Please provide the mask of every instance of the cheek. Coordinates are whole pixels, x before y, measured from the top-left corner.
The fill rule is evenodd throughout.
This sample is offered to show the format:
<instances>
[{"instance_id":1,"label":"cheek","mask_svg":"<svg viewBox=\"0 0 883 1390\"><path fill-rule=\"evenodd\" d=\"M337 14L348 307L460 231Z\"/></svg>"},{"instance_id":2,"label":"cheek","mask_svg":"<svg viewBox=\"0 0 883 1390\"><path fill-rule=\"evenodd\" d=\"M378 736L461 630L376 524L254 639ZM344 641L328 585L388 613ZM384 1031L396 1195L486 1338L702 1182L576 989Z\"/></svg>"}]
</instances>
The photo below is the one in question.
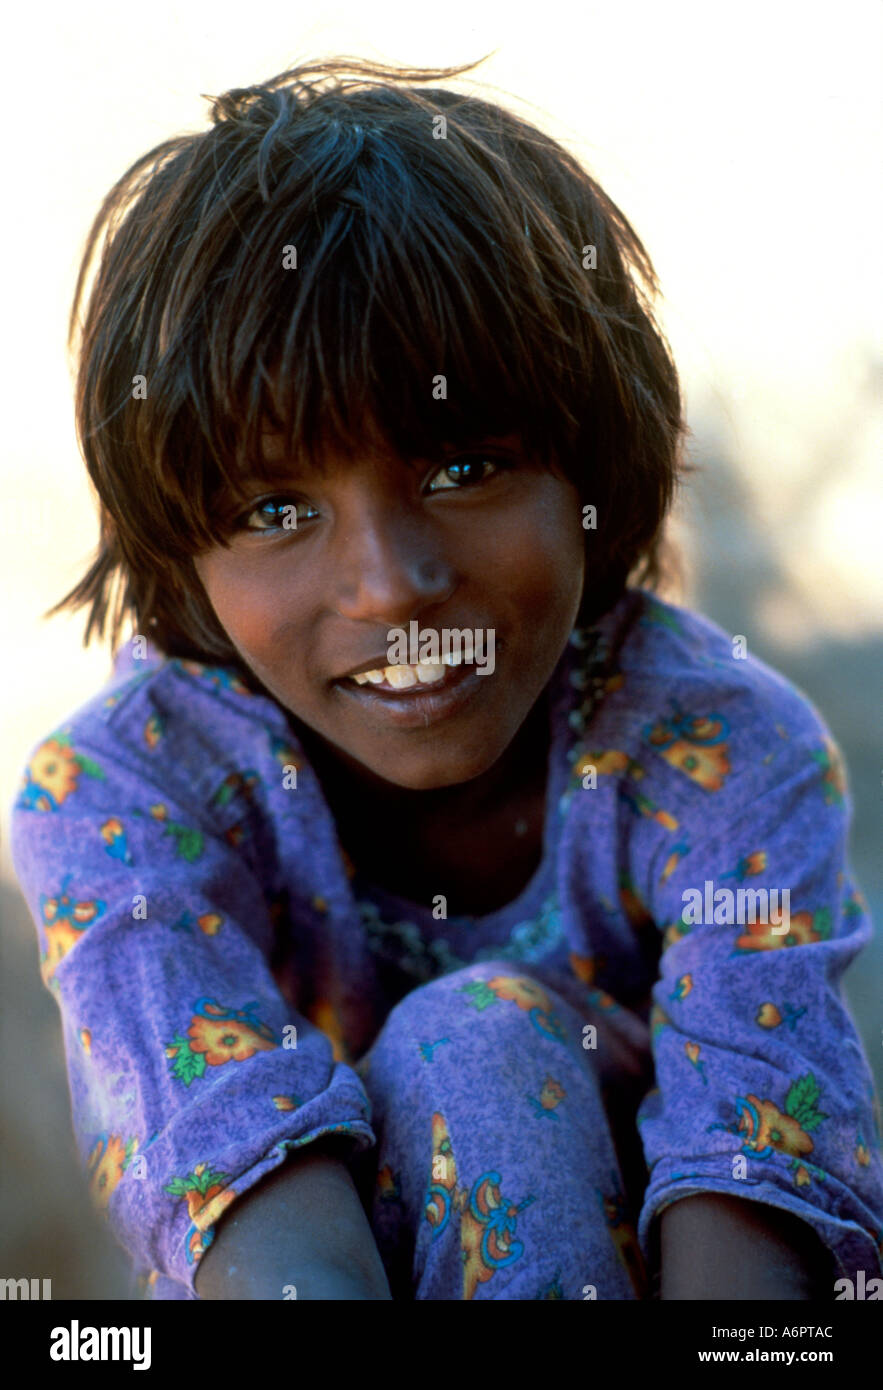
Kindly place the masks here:
<instances>
[{"instance_id":1,"label":"cheek","mask_svg":"<svg viewBox=\"0 0 883 1390\"><path fill-rule=\"evenodd\" d=\"M566 485L553 484L539 490L536 499L529 508L520 508L508 517L505 525L494 528L493 539L485 551L486 572L505 577L506 587L528 608L548 608L557 604L567 609L582 592L585 561L584 543L578 495Z\"/></svg>"},{"instance_id":2,"label":"cheek","mask_svg":"<svg viewBox=\"0 0 883 1390\"><path fill-rule=\"evenodd\" d=\"M234 564L225 556L203 558L196 562L196 570L218 619L233 643L242 651L257 653L265 652L272 646L278 615L278 602L274 602L274 587L265 576L247 572L241 564Z\"/></svg>"}]
</instances>

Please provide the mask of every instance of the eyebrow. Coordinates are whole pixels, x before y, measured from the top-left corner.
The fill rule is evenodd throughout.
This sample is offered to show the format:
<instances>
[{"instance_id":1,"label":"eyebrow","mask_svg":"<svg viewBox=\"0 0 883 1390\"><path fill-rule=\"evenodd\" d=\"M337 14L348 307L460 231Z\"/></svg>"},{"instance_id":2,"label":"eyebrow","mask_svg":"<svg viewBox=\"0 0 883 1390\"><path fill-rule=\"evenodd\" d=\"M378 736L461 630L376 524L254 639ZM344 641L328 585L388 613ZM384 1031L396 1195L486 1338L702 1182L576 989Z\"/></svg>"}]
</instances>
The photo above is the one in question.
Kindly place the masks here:
<instances>
[{"instance_id":1,"label":"eyebrow","mask_svg":"<svg viewBox=\"0 0 883 1390\"><path fill-rule=\"evenodd\" d=\"M252 470L242 478L242 485L248 487L265 483L306 482L313 471L283 457L275 458L263 457L257 461ZM518 447L519 437L515 432L507 434L476 435L463 440L441 442L438 446L439 456L486 447ZM405 467L413 467L411 460L404 459Z\"/></svg>"}]
</instances>

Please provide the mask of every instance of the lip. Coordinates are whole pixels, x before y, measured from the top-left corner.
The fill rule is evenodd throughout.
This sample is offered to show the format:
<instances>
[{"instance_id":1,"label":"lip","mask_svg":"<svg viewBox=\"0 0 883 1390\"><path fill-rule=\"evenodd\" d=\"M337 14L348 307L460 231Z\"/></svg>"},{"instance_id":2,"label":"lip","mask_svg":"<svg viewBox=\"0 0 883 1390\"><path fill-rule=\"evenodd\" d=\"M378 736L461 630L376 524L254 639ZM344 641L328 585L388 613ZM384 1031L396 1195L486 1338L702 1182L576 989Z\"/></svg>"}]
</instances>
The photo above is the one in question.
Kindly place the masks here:
<instances>
[{"instance_id":1,"label":"lip","mask_svg":"<svg viewBox=\"0 0 883 1390\"><path fill-rule=\"evenodd\" d=\"M478 689L488 678L473 664L464 664L449 668L442 681L429 685L417 685L395 692L380 691L377 686L353 684L340 678L332 683L346 697L358 702L369 716L397 728L419 728L438 723L456 713L476 694ZM364 667L355 668L360 672Z\"/></svg>"}]
</instances>

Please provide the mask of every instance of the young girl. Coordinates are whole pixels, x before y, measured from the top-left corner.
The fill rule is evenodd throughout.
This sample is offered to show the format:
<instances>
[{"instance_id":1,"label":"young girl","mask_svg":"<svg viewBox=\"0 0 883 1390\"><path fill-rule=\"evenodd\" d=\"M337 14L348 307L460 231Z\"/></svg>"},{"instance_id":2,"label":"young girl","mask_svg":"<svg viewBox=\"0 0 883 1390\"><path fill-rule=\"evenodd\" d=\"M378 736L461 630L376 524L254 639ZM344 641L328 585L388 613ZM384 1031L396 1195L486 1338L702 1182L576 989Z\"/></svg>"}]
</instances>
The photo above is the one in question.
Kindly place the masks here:
<instances>
[{"instance_id":1,"label":"young girl","mask_svg":"<svg viewBox=\"0 0 883 1390\"><path fill-rule=\"evenodd\" d=\"M849 809L839 753L808 701L711 622L655 597L661 529L682 465L684 426L677 374L651 311L655 271L628 220L569 154L542 132L493 104L420 84L469 70L409 71L335 59L218 98L209 131L165 142L136 163L109 194L89 238L76 299L79 439L102 507L100 553L63 605L91 605L85 641L110 623L116 659L111 682L32 751L12 820L14 864L39 933L43 978L61 1007L77 1142L95 1194L151 1298L586 1299L834 1297L834 1279L880 1274L883 1182L872 1078L838 981L872 931L844 857Z\"/></svg>"}]
</instances>

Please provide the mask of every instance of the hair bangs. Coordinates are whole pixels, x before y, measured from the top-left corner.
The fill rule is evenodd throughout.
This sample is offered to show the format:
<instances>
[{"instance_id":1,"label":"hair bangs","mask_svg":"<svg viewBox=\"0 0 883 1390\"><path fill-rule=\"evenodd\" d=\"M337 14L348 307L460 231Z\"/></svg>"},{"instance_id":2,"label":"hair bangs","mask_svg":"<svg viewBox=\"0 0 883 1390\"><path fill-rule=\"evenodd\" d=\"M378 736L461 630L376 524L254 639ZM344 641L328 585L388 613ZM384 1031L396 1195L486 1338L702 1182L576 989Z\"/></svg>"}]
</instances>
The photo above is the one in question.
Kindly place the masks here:
<instances>
[{"instance_id":1,"label":"hair bangs","mask_svg":"<svg viewBox=\"0 0 883 1390\"><path fill-rule=\"evenodd\" d=\"M546 444L538 425L554 383L544 379L522 341L528 305L512 289L512 268L477 224L477 209L450 210L428 189L413 186L414 175L393 159L392 177L378 178L358 165L352 190L320 198L316 216L296 246L298 267L282 271L280 260L262 263L262 283L251 264L239 283L232 278L205 335L228 370L214 373L215 397L205 411L211 451L233 489L244 471L251 477L260 471L267 432L279 436L286 460L321 475L331 462L356 461L380 447L405 460L438 457L443 449L515 432L536 449ZM272 314L256 317L248 311L256 304L273 302ZM224 326L236 324L236 343L224 346Z\"/></svg>"},{"instance_id":2,"label":"hair bangs","mask_svg":"<svg viewBox=\"0 0 883 1390\"><path fill-rule=\"evenodd\" d=\"M71 317L84 305L88 268L97 265L78 342L77 425L81 448L101 506L101 550L86 575L51 611L92 604L84 642L111 617L113 642L128 615L167 652L237 661L194 572L193 558L225 539L224 527L258 478L344 467L380 450L413 462L515 435L532 458L564 473L598 512L599 532L587 537L587 586L599 603L612 599L632 570L653 577L662 522L681 466L682 409L677 372L649 305L657 288L651 261L626 218L575 159L549 136L496 104L444 89L412 86L467 72L477 64L430 70L396 68L350 59L326 59L216 98L209 130L168 141L137 161L108 194L89 235Z\"/></svg>"}]
</instances>

